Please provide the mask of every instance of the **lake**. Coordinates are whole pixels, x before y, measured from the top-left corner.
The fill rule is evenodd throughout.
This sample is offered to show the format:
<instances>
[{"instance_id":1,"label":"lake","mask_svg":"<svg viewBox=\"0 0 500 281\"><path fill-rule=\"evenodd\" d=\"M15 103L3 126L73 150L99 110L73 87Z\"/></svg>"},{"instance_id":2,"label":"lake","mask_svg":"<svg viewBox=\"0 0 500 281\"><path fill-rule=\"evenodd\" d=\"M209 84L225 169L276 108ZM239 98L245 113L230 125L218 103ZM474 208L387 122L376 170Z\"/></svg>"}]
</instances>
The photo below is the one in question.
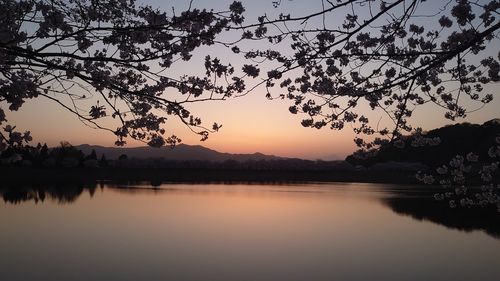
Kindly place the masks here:
<instances>
[{"instance_id":1,"label":"lake","mask_svg":"<svg viewBox=\"0 0 500 281\"><path fill-rule=\"evenodd\" d=\"M88 186L0 187L0 193L4 200L0 202L0 280L12 281L49 280L257 280L464 280L500 281L500 215L480 209L474 210L450 209L445 203L432 200L433 191L420 187L374 184L309 183L305 184L165 184L155 187L145 184L101 184Z\"/></svg>"}]
</instances>

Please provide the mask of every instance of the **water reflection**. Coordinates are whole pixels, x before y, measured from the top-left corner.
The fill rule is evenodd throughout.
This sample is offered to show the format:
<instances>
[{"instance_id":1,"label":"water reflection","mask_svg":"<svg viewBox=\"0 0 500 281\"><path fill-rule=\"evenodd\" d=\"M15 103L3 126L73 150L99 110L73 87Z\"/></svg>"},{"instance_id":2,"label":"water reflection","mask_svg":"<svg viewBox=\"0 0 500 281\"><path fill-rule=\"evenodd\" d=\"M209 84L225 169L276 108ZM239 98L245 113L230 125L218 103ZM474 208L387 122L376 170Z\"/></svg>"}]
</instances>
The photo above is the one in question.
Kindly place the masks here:
<instances>
[{"instance_id":1,"label":"water reflection","mask_svg":"<svg viewBox=\"0 0 500 281\"><path fill-rule=\"evenodd\" d=\"M351 184L198 184L166 184L153 189L150 185L106 184L90 185L0 188L0 226L0 280L18 281L59 280L83 281L92 280L120 281L137 280L214 280L222 281L245 280L275 281L332 280L355 281L376 280L399 281L434 280L469 280L500 281L500 245L493 218L477 223L484 219L433 207L423 189L391 185ZM483 230L468 233L454 229L471 230Z\"/></svg>"},{"instance_id":2,"label":"water reflection","mask_svg":"<svg viewBox=\"0 0 500 281\"><path fill-rule=\"evenodd\" d=\"M397 191L392 191L393 195L382 200L391 210L398 214L408 216L416 220L423 221L428 221L445 226L450 229L455 229L467 232L481 230L494 237L500 240L500 215L495 208L450 208L445 202L433 200L434 191L423 191L416 194L415 193L409 194L409 192L404 190Z\"/></svg>"},{"instance_id":3,"label":"water reflection","mask_svg":"<svg viewBox=\"0 0 500 281\"><path fill-rule=\"evenodd\" d=\"M27 202L43 203L47 200L53 201L59 204L65 204L74 203L81 195L84 191L89 193L92 197L97 189L97 185L51 185L47 186L28 186L0 187L0 192L5 203L15 204L19 204Z\"/></svg>"},{"instance_id":4,"label":"water reflection","mask_svg":"<svg viewBox=\"0 0 500 281\"><path fill-rule=\"evenodd\" d=\"M297 193L303 196L307 194L319 195L336 193L363 192L365 196L378 201L398 215L410 217L418 221L427 221L453 229L468 232L480 230L495 238L500 239L500 216L496 210L487 208L465 209L461 208L451 209L443 202L435 201L432 196L435 190L418 187L396 187L392 185L369 185L364 188L342 188L350 185L336 185L333 189L329 184L319 185L288 185L280 183L269 183L265 185L260 184L245 183L246 189L233 188L231 183L217 185L207 188L202 184L183 186L173 185L156 185L106 184L100 183L91 185L64 185L32 186L22 186L0 187L0 193L5 203L10 204L19 204L30 202L39 204L48 202L60 204L74 204L82 194L87 193L93 198L97 189L107 189L122 193L133 194L153 194L174 192L191 193L227 193L231 194L244 192L249 194L261 192L270 193Z\"/></svg>"}]
</instances>

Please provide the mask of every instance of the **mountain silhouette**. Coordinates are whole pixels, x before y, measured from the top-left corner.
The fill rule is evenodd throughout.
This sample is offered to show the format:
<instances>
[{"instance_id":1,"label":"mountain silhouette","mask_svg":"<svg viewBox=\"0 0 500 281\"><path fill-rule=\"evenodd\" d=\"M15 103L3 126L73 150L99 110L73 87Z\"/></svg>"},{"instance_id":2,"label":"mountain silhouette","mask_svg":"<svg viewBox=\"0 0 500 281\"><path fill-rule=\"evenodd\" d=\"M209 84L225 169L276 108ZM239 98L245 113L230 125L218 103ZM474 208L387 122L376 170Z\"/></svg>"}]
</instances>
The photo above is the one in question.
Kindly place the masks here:
<instances>
[{"instance_id":1,"label":"mountain silhouette","mask_svg":"<svg viewBox=\"0 0 500 281\"><path fill-rule=\"evenodd\" d=\"M457 155L464 156L471 152L479 155L479 161L481 161L489 159L488 152L489 148L495 145L496 138L500 136L500 119L493 119L482 124L463 123L446 126L431 130L423 134L426 138L432 138L439 137L440 143L435 146L413 147L411 144L414 139L410 136L403 138L404 148L399 148L391 143L381 146L372 156L365 158L359 158L352 154L345 159L352 164L369 166L374 164L388 162L418 162L433 167L439 166L448 162Z\"/></svg>"},{"instance_id":2,"label":"mountain silhouette","mask_svg":"<svg viewBox=\"0 0 500 281\"><path fill-rule=\"evenodd\" d=\"M239 154L223 153L198 145L192 145L180 144L174 147L176 148L164 147L158 148L146 146L140 147L134 147L130 148L126 147L107 147L95 145L84 144L75 146L76 149L80 150L85 154L89 154L93 149L98 156L105 154L107 159L116 159L124 154L130 159L134 158L139 159L162 159L176 161L191 161L195 160L200 161L204 161L221 162L229 160L233 160L241 162L252 160L271 160L286 159L281 157L259 153L247 154Z\"/></svg>"}]
</instances>

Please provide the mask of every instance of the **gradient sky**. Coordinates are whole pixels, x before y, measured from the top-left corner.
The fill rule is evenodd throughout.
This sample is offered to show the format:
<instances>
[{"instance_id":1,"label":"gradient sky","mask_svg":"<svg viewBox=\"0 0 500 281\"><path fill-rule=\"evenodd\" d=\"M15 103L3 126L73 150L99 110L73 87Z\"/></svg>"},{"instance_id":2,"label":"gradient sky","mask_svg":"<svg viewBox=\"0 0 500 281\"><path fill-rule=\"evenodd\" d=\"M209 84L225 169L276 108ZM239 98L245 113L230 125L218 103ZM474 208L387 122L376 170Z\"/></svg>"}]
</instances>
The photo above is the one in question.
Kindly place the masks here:
<instances>
[{"instance_id":1,"label":"gradient sky","mask_svg":"<svg viewBox=\"0 0 500 281\"><path fill-rule=\"evenodd\" d=\"M166 128L169 134L176 134L187 144L199 144L222 152L239 153L250 153L259 152L288 157L297 157L309 159L341 159L356 149L353 142L354 134L349 127L340 132L325 128L321 130L302 127L300 123L304 116L289 114L290 101L284 100L268 101L262 88L257 90L245 96L224 101L217 101L195 104L188 108L193 112L201 116L206 124L217 122L223 125L219 133L211 134L206 142L199 142L199 136L191 133L184 127L176 122L167 122ZM17 125L20 130L31 130L35 142L45 142L50 146L54 146L64 139L75 145L85 143L109 146L114 146L115 136L110 133L90 128L84 125L74 116L50 101L40 98L26 102L19 112L7 112L8 122ZM257 16L267 13L271 18L285 9L293 15L300 15L321 10L321 1L289 1L283 0L280 9L273 9L272 0L260 0L258 1L242 1L246 9L246 18L253 22ZM415 110L411 124L429 130L452 122L443 118L444 111L434 106L425 105ZM497 98L480 111L470 113L465 120L457 120L461 122L482 123L493 118L500 118L500 100L496 94L500 89L498 83L484 88ZM177 66L171 70L182 74L196 73L203 64L202 58L206 54L197 54L190 62ZM170 11L172 6L179 12L188 7L189 1L169 1L151 0L145 2L153 6ZM193 2L194 6L224 10L232 1L198 1ZM210 55L222 57L226 61L237 64L235 56L222 49L208 49ZM373 120L387 119L382 112L372 112L367 115ZM127 138L128 146L141 146L141 143ZM494 53L498 52L498 46L490 46Z\"/></svg>"}]
</instances>

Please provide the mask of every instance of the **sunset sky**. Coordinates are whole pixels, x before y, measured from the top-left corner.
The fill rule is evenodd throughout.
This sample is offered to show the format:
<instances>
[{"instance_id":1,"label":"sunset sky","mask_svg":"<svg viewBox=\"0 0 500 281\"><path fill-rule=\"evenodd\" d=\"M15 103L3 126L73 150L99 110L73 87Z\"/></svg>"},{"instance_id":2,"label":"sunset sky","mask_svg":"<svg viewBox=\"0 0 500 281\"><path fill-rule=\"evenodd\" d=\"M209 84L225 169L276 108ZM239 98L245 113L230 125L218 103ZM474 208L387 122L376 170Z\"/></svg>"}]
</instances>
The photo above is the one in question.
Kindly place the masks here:
<instances>
[{"instance_id":1,"label":"sunset sky","mask_svg":"<svg viewBox=\"0 0 500 281\"><path fill-rule=\"evenodd\" d=\"M177 134L185 144L202 145L222 152L239 153L251 153L258 152L288 157L297 157L309 159L342 159L356 149L353 142L354 134L349 126L340 132L326 128L319 130L303 127L300 123L304 116L290 114L288 108L291 103L287 100L268 101L262 88L244 96L227 100L193 104L189 109L194 113L200 116L207 125L215 121L223 125L219 133L211 134L207 141L200 142L199 137L177 122L168 121L166 128L169 134ZM9 123L15 124L19 130L30 130L34 138L34 143L39 142L54 146L63 140L68 141L74 145L86 143L113 147L115 139L114 134L90 128L82 124L76 117L50 101L39 98L28 102L17 112L8 112ZM277 9L273 8L271 0L260 0L258 1L242 1L246 9L245 15L249 21L254 22L258 16L265 13L272 18L285 10L294 15L301 15L321 10L321 0L309 1L282 1L281 7ZM426 129L432 129L452 122L443 118L444 111L434 106L425 105L415 110L411 124ZM488 120L500 117L500 100L497 93L500 89L498 83L484 88L496 98L483 109L469 114L465 120L457 120L461 122L482 123ZM199 53L190 62L173 67L171 75L198 73L202 66L204 54ZM153 6L170 11L172 6L179 12L188 7L189 1L157 1L144 1ZM195 7L213 8L215 10L225 10L232 1L198 1L192 2ZM225 49L212 49L207 50L212 57L217 56L236 65L242 63ZM373 121L382 118L382 123L387 121L383 112L373 112L368 114ZM127 138L128 146L141 146L141 143ZM498 46L490 46L494 53L498 52Z\"/></svg>"}]
</instances>

